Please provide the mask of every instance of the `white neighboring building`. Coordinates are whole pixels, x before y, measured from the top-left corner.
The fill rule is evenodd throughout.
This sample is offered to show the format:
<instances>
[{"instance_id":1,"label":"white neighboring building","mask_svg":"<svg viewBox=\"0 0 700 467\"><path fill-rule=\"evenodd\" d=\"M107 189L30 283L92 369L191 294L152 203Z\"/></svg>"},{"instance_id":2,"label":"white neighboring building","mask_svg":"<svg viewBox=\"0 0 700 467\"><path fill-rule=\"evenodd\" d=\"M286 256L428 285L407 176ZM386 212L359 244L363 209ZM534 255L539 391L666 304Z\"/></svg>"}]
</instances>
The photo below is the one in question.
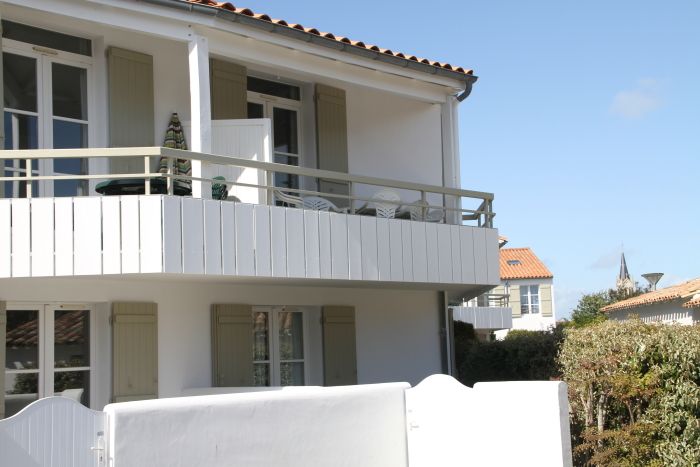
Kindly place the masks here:
<instances>
[{"instance_id":1,"label":"white neighboring building","mask_svg":"<svg viewBox=\"0 0 700 467\"><path fill-rule=\"evenodd\" d=\"M685 282L646 293L641 295L624 300L602 308L603 312L608 313L611 320L626 320L634 315L646 323L654 323L691 325L700 322L700 277Z\"/></svg>"},{"instance_id":2,"label":"white neighboring building","mask_svg":"<svg viewBox=\"0 0 700 467\"><path fill-rule=\"evenodd\" d=\"M171 0L10 0L0 3L3 34L4 151L0 152L0 357L0 418L17 412L33 400L55 394L68 395L97 410L112 402L179 396L191 388L347 384L404 381L415 384L428 375L453 371L447 303L463 297L469 299L499 283L498 232L493 226L492 194L461 189L457 108L476 80L470 70L395 52L260 15L226 3ZM189 152L160 149L172 113L177 111L188 133ZM212 199L212 177L225 176L231 197L227 200ZM325 207L308 195L318 195L341 209ZM106 179L113 197L97 193Z\"/></svg>"},{"instance_id":3,"label":"white neighboring building","mask_svg":"<svg viewBox=\"0 0 700 467\"><path fill-rule=\"evenodd\" d=\"M553 275L545 265L534 253L530 248L501 248L500 253L500 272L501 284L491 292L495 294L506 294L509 298L509 306L512 311L512 329L517 329L538 331L552 328L556 323L556 318L554 302L554 294ZM496 337L500 339L506 336L509 330L496 331Z\"/></svg>"}]
</instances>

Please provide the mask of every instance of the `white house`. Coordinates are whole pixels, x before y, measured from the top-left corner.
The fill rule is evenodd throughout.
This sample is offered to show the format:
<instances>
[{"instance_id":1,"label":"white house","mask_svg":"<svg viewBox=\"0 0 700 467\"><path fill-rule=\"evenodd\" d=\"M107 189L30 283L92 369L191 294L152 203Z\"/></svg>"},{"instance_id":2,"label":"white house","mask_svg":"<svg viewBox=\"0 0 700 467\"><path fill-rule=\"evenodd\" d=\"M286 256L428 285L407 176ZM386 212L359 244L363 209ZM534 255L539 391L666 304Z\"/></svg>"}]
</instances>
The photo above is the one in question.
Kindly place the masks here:
<instances>
[{"instance_id":1,"label":"white house","mask_svg":"<svg viewBox=\"0 0 700 467\"><path fill-rule=\"evenodd\" d=\"M0 154L0 358L6 365L0 373L0 417L12 415L35 399L62 393L100 411L108 402L179 396L192 388L346 384L403 381L415 384L428 375L452 372L449 300L474 297L499 284L498 232L493 226L492 194L461 189L457 109L477 78L468 70L346 39L223 3L173 0L11 0L1 2L5 149ZM173 112L182 119L190 151L161 148ZM229 199L211 199L223 182L212 177L224 176Z\"/></svg>"},{"instance_id":2,"label":"white house","mask_svg":"<svg viewBox=\"0 0 700 467\"><path fill-rule=\"evenodd\" d=\"M700 277L685 282L645 293L641 295L617 302L600 309L614 320L625 320L633 316L647 323L655 323L692 325L700 322Z\"/></svg>"}]
</instances>

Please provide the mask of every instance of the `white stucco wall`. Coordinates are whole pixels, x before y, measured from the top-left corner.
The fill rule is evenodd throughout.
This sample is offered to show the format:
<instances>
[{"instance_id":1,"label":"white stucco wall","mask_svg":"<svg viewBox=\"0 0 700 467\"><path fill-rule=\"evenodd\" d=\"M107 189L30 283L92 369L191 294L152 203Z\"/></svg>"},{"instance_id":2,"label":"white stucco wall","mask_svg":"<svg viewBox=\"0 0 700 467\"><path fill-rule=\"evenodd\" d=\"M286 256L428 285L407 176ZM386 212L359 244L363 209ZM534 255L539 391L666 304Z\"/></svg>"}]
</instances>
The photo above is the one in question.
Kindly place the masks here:
<instances>
[{"instance_id":1,"label":"white stucco wall","mask_svg":"<svg viewBox=\"0 0 700 467\"><path fill-rule=\"evenodd\" d=\"M428 375L442 372L438 293L429 291L257 285L168 279L152 280L139 275L125 279L10 279L0 281L0 298L9 302L46 302L96 303L98 327L97 334L96 367L99 377L95 391L99 396L93 408L99 409L105 404L111 391L110 374L111 348L108 318L111 301L149 301L158 303L159 393L161 397L180 396L183 389L211 386L211 349L210 306L214 303L244 303L260 305L294 305L319 307L325 304L354 306L356 311L356 336L358 383L405 381L415 384ZM313 340L308 371L312 371L310 384L322 384L320 322L316 313L314 320L309 316L309 338Z\"/></svg>"},{"instance_id":2,"label":"white stucco wall","mask_svg":"<svg viewBox=\"0 0 700 467\"><path fill-rule=\"evenodd\" d=\"M681 307L684 300L675 300L646 306L640 306L635 308L610 312L609 315L611 319L618 320L624 320L628 319L632 316L636 316L644 322L649 323L660 322L666 324L670 324L675 323L685 325L691 325L700 321L700 311Z\"/></svg>"}]
</instances>

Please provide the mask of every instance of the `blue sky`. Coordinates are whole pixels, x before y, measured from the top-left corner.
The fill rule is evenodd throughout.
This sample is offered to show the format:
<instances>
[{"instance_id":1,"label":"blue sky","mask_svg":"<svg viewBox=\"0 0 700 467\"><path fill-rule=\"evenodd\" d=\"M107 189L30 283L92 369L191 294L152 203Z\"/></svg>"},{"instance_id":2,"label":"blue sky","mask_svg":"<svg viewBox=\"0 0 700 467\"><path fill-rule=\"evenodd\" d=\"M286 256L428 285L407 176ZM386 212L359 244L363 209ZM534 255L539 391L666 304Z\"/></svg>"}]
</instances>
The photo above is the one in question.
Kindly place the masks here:
<instances>
[{"instance_id":1,"label":"blue sky","mask_svg":"<svg viewBox=\"0 0 700 467\"><path fill-rule=\"evenodd\" d=\"M470 97L460 105L460 133L463 187L495 193L496 226L510 239L509 246L531 246L555 274L557 316L567 316L582 294L613 286L623 242L631 274L642 283L642 272L665 272L660 287L700 276L700 8L700 1L650 2L619 0L614 2L506 1L463 2L439 0L429 2L356 0L352 2L246 0L241 6L365 42L474 69L479 78Z\"/></svg>"}]
</instances>

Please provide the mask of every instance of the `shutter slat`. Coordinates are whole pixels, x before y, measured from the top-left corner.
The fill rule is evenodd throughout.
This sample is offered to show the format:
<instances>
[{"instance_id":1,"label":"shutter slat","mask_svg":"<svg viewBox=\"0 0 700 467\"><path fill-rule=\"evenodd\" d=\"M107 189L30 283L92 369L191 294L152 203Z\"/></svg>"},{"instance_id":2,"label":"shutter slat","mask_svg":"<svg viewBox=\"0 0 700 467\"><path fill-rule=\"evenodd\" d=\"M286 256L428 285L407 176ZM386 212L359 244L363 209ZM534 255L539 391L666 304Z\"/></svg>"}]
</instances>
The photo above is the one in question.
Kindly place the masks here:
<instances>
[{"instance_id":1,"label":"shutter slat","mask_svg":"<svg viewBox=\"0 0 700 467\"><path fill-rule=\"evenodd\" d=\"M248 387L253 385L253 325L252 306L241 304L214 304L212 308L212 378L214 386L229 387Z\"/></svg>"},{"instance_id":2,"label":"shutter slat","mask_svg":"<svg viewBox=\"0 0 700 467\"><path fill-rule=\"evenodd\" d=\"M154 97L153 57L142 53L111 47L108 51L109 111L109 147L129 147L154 146L155 139L154 132L154 122L155 118ZM143 159L138 157L112 159L110 163L112 173L143 172Z\"/></svg>"},{"instance_id":3,"label":"shutter slat","mask_svg":"<svg viewBox=\"0 0 700 467\"><path fill-rule=\"evenodd\" d=\"M211 118L215 120L228 119L247 119L247 71L246 67L236 64L215 59L210 59L210 66L211 110Z\"/></svg>"},{"instance_id":4,"label":"shutter slat","mask_svg":"<svg viewBox=\"0 0 700 467\"><path fill-rule=\"evenodd\" d=\"M344 90L320 84L316 84L316 113L318 164L319 169L348 173L348 151L346 94ZM344 195L349 195L348 184L321 179L319 183L321 192ZM347 199L337 198L332 201L340 205L348 205Z\"/></svg>"},{"instance_id":5,"label":"shutter slat","mask_svg":"<svg viewBox=\"0 0 700 467\"><path fill-rule=\"evenodd\" d=\"M355 318L355 307L343 306L323 306L323 338L324 382L325 386L348 385L357 384L356 343Z\"/></svg>"},{"instance_id":6,"label":"shutter slat","mask_svg":"<svg viewBox=\"0 0 700 467\"><path fill-rule=\"evenodd\" d=\"M5 356L6 348L6 304L4 301L0 301L0 363L2 366L0 369L0 419L5 418L5 384L4 380L5 374L5 366L6 354Z\"/></svg>"},{"instance_id":7,"label":"shutter slat","mask_svg":"<svg viewBox=\"0 0 700 467\"><path fill-rule=\"evenodd\" d=\"M134 400L154 399L158 397L157 321L157 303L114 303L112 308L113 358L113 401L118 402Z\"/></svg>"}]
</instances>

